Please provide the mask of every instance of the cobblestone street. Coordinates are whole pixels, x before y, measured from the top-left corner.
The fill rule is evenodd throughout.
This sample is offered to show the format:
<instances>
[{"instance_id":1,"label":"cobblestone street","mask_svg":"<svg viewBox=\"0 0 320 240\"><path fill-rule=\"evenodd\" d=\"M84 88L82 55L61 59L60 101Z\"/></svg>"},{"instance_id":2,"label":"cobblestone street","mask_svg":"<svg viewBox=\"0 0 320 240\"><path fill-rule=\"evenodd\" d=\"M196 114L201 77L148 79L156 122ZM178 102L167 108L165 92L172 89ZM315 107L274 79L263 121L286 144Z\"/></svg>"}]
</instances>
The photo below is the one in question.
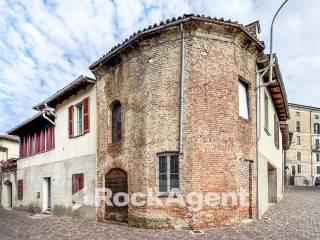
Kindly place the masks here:
<instances>
[{"instance_id":1,"label":"cobblestone street","mask_svg":"<svg viewBox=\"0 0 320 240\"><path fill-rule=\"evenodd\" d=\"M59 217L43 215L33 215L29 213L16 211L0 210L0 239L95 239L198 239L300 239L320 239L320 187L290 187L285 192L284 200L274 206L264 215L262 219L253 223L231 228L219 228L204 230L204 234L194 234L187 230L151 230L132 228L111 224L102 224L91 221L80 220L67 217Z\"/></svg>"}]
</instances>

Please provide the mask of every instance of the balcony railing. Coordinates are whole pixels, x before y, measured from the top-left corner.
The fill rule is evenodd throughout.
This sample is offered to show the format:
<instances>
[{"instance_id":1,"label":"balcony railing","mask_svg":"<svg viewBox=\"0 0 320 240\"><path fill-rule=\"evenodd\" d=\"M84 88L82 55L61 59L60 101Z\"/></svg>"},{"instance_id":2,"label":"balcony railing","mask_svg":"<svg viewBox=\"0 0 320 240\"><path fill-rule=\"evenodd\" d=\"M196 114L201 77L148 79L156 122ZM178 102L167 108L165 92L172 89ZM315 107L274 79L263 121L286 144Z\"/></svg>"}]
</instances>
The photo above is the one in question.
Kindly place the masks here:
<instances>
[{"instance_id":1,"label":"balcony railing","mask_svg":"<svg viewBox=\"0 0 320 240\"><path fill-rule=\"evenodd\" d=\"M320 152L320 145L315 144L317 145L312 145L312 151L319 152Z\"/></svg>"}]
</instances>

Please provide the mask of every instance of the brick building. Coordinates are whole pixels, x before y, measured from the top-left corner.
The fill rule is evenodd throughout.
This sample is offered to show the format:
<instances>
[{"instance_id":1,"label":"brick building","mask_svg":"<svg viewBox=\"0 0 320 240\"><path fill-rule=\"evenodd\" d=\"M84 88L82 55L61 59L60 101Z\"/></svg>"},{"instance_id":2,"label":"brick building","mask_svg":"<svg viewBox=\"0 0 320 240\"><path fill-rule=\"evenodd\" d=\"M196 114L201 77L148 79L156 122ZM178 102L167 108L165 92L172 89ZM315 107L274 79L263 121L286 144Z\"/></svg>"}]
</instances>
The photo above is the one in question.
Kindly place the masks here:
<instances>
[{"instance_id":1,"label":"brick building","mask_svg":"<svg viewBox=\"0 0 320 240\"><path fill-rule=\"evenodd\" d=\"M151 227L190 227L194 228L221 225L235 224L247 219L256 217L257 189L257 149L256 100L257 68L264 67L266 60L257 65L258 60L263 54L264 44L258 40L259 26L258 22L245 26L234 22L202 16L184 15L149 27L134 34L90 66L97 79L97 188L111 188L115 192L127 191L130 197L136 192L147 193L148 189L153 189L162 202L166 201L169 192L176 188L184 198L189 192L213 193L226 193L230 192L240 194L241 190L248 192L249 204L247 205L204 207L199 210L191 210L186 206L171 205L162 207L151 205L137 207L130 203L128 207L111 207L101 203L97 210L97 221L115 220L124 221L128 220L129 225ZM287 119L285 92L277 80L266 89L271 97L272 109L282 121ZM286 127L277 135L270 131L268 143L274 145L273 138L286 136ZM281 163L283 149L278 149ZM282 102L276 103L277 95ZM280 127L277 121L274 127ZM260 170L267 172L267 167ZM268 179L260 179L268 183ZM142 196L139 201L145 200Z\"/></svg>"}]
</instances>

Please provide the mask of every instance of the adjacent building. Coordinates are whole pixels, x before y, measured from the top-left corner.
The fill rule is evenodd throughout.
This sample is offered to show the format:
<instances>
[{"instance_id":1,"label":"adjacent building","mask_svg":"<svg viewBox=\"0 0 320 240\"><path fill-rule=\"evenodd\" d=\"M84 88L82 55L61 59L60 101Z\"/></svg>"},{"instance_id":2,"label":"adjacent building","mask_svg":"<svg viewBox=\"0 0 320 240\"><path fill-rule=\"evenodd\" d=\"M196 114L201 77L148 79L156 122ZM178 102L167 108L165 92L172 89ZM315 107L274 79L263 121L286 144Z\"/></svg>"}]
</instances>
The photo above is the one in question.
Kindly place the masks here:
<instances>
[{"instance_id":1,"label":"adjacent building","mask_svg":"<svg viewBox=\"0 0 320 240\"><path fill-rule=\"evenodd\" d=\"M286 175L288 184L301 186L306 185L310 186L314 184L315 177L320 176L320 108L291 103L289 105L291 116L289 123L289 127L291 138L291 147L286 153L286 164L287 170Z\"/></svg>"},{"instance_id":2,"label":"adjacent building","mask_svg":"<svg viewBox=\"0 0 320 240\"><path fill-rule=\"evenodd\" d=\"M17 162L17 174L16 181L18 186L17 200L13 207L21 209L25 209L36 212L52 212L56 214L66 214L95 219L96 212L95 207L96 144L96 95L95 80L88 77L80 76L80 77L44 101L36 105L34 109L40 112L8 132L20 137L20 156Z\"/></svg>"},{"instance_id":3,"label":"adjacent building","mask_svg":"<svg viewBox=\"0 0 320 240\"><path fill-rule=\"evenodd\" d=\"M245 192L248 196L248 205L227 205L211 207L205 206L199 210L194 211L186 206L171 205L162 207L151 205L136 206L130 202L128 206L108 206L102 202L97 209L97 219L102 222L112 220L128 222L131 226L158 227L189 227L194 228L234 224L257 217L267 209L270 203L279 201L282 197L283 149L287 148L288 132L284 122L289 118L285 93L278 64L275 64L273 83L266 84L267 75L260 76L268 65L268 57L263 54L264 45L258 38L260 27L258 21L246 26L234 22L202 16L185 15L149 27L135 33L89 67L97 79L97 150L97 188L110 188L114 193L126 192L131 196L136 192L147 193L151 188L163 203L173 189L185 199L189 192L214 193L220 194ZM146 200L140 197L140 202Z\"/></svg>"},{"instance_id":4,"label":"adjacent building","mask_svg":"<svg viewBox=\"0 0 320 240\"><path fill-rule=\"evenodd\" d=\"M15 203L16 199L16 188L17 190L16 181L16 172L17 160L19 156L19 138L11 135L4 134L0 136L0 206L6 208L10 208Z\"/></svg>"}]
</instances>

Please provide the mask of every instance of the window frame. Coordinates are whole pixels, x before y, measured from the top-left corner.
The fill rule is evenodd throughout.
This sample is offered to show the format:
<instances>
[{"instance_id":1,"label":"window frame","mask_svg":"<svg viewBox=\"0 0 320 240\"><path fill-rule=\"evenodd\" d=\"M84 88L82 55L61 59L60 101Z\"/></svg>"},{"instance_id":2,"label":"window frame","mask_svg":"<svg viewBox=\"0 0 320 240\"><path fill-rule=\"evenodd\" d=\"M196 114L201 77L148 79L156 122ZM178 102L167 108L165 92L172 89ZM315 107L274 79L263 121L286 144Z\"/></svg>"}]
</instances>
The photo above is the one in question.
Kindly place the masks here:
<instances>
[{"instance_id":1,"label":"window frame","mask_svg":"<svg viewBox=\"0 0 320 240\"><path fill-rule=\"evenodd\" d=\"M300 151L297 151L297 161L301 161L302 157L302 155Z\"/></svg>"},{"instance_id":2,"label":"window frame","mask_svg":"<svg viewBox=\"0 0 320 240\"><path fill-rule=\"evenodd\" d=\"M297 145L301 145L301 136L298 135L297 138Z\"/></svg>"},{"instance_id":3,"label":"window frame","mask_svg":"<svg viewBox=\"0 0 320 240\"><path fill-rule=\"evenodd\" d=\"M161 195L167 195L171 193L171 192L176 193L180 193L181 189L181 166L180 157L178 152L164 152L166 153L161 153L157 154L156 159L156 177L157 193ZM166 191L160 191L160 168L159 170L160 164L160 157L166 157L166 182L167 188L166 186ZM176 156L177 158L178 168L178 172L176 173L172 173L171 170L171 166L170 162L172 156ZM178 176L178 183L177 181L178 186L179 187L170 189L171 187L171 178L172 174L177 174Z\"/></svg>"},{"instance_id":4,"label":"window frame","mask_svg":"<svg viewBox=\"0 0 320 240\"><path fill-rule=\"evenodd\" d=\"M296 132L301 132L301 122L300 121L296 121Z\"/></svg>"},{"instance_id":5,"label":"window frame","mask_svg":"<svg viewBox=\"0 0 320 240\"><path fill-rule=\"evenodd\" d=\"M84 134L84 110L83 101L82 101L75 105L74 104L75 110L73 113L74 115L74 125L76 129L75 130L77 131L74 131L74 137L80 136ZM81 121L79 118L79 109L81 106ZM80 129L80 121L81 123L81 131L79 131Z\"/></svg>"},{"instance_id":6,"label":"window frame","mask_svg":"<svg viewBox=\"0 0 320 240\"><path fill-rule=\"evenodd\" d=\"M239 78L238 81L238 113L239 117L246 120L250 120L251 119L250 110L250 96L249 92L250 88L250 84L246 81L241 78ZM246 116L243 116L241 112L240 111L242 101L239 100L241 100L240 95L240 86L243 86L245 90L246 102Z\"/></svg>"},{"instance_id":7,"label":"window frame","mask_svg":"<svg viewBox=\"0 0 320 240\"><path fill-rule=\"evenodd\" d=\"M316 167L316 174L319 175L320 175L320 166L318 164Z\"/></svg>"},{"instance_id":8,"label":"window frame","mask_svg":"<svg viewBox=\"0 0 320 240\"><path fill-rule=\"evenodd\" d=\"M111 105L111 142L114 143L118 143L122 141L122 137L123 119L122 121L123 115L123 109L122 105L120 101L116 100ZM120 114L119 119L116 118L116 108L118 108L119 113L118 111L117 113ZM116 127L116 123L119 124L121 125L119 126L118 124Z\"/></svg>"},{"instance_id":9,"label":"window frame","mask_svg":"<svg viewBox=\"0 0 320 240\"><path fill-rule=\"evenodd\" d=\"M301 174L302 172L302 166L303 165L299 164L297 166L297 173Z\"/></svg>"}]
</instances>

